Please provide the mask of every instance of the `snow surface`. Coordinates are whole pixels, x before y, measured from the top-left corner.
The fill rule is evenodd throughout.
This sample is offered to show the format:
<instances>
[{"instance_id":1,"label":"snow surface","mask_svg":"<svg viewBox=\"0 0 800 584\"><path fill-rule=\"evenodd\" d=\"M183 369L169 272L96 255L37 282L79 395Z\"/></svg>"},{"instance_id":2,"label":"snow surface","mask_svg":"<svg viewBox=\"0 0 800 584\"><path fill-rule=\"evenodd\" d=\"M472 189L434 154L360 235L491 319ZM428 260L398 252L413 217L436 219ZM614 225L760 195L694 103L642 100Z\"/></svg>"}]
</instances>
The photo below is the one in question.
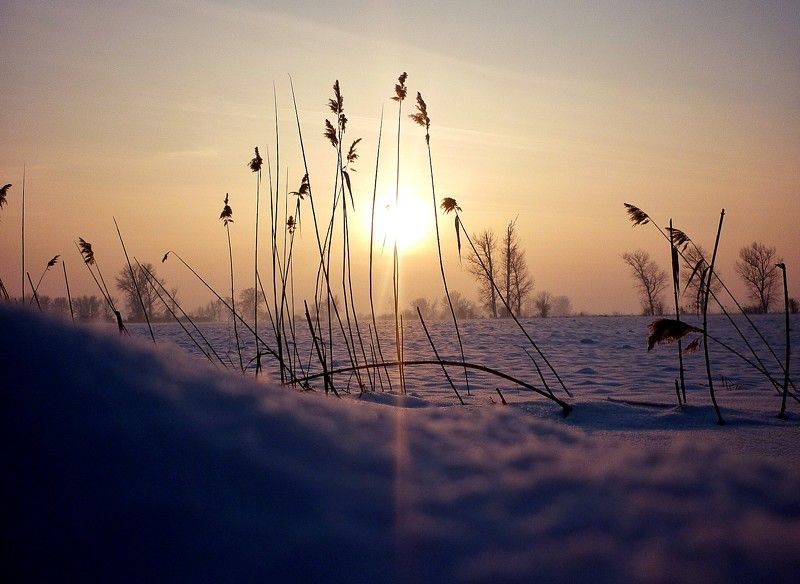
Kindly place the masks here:
<instances>
[{"instance_id":1,"label":"snow surface","mask_svg":"<svg viewBox=\"0 0 800 584\"><path fill-rule=\"evenodd\" d=\"M606 397L671 403L675 355L670 349L644 353L642 319L553 319L536 330L575 395L573 414L563 419L557 406L524 390L501 386L510 406L497 404L496 381L476 376L469 407L457 406L436 369L413 371L409 399L381 393L338 399L247 379L210 366L169 343L152 343L58 322L0 304L0 352L3 530L3 572L32 580L347 581L521 581L656 582L795 581L800 567L800 436L796 402L790 402L790 420L777 420L778 396L754 374L719 355L719 365L736 383L718 391L728 426L716 426L700 376L693 371L689 407L648 408L607 401ZM515 353L520 338L503 323L474 322L465 327L472 357L531 381L530 363Z\"/></svg>"}]
</instances>

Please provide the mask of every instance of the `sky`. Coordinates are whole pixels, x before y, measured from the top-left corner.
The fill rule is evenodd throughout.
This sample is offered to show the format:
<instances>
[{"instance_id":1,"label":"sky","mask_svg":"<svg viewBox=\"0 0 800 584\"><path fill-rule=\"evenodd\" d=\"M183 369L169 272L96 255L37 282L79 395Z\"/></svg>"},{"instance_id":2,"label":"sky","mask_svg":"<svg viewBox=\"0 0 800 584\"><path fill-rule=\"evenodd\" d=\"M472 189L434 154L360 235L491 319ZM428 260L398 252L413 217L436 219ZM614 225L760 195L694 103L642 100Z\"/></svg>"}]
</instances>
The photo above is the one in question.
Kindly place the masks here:
<instances>
[{"instance_id":1,"label":"sky","mask_svg":"<svg viewBox=\"0 0 800 584\"><path fill-rule=\"evenodd\" d=\"M49 259L59 253L66 262L74 294L97 293L73 244L79 236L91 242L107 279L125 265L113 221L116 217L131 255L154 264L189 307L207 302L211 295L176 262L158 263L166 250L176 250L221 291L229 285L227 238L219 216L227 192L235 214L231 229L237 289L252 286L256 177L245 167L256 145L270 157L275 192L296 191L304 171L289 84L292 75L315 200L322 221L329 217L337 152L321 136L333 82L339 79L349 120L347 142L361 137L353 181L356 219L352 218L353 270L360 310L366 310L368 225L382 107L384 116L376 193L380 206L395 196L398 104L390 100L397 75L407 70L410 98L420 91L428 104L436 198L456 197L467 231L500 230L516 219L536 289L569 296L576 311L637 313L640 306L621 254L641 247L667 269L670 250L651 226L630 227L622 203L634 203L663 225L670 221L711 250L721 208L726 212L718 259L721 274L740 298L746 297L733 269L739 248L756 240L775 247L788 265L790 293L800 295L800 10L798 2L497 2L489 9L484 2L259 2L255 1L53 2L0 2L0 129L0 183L14 183L0 217L0 275L12 296L20 293L20 236L23 165L26 190L26 267L35 281ZM400 193L412 208L401 232L423 229L419 240L401 253L401 303L443 295L435 248L431 185L424 131L408 119L414 99L405 101L400 132ZM452 216L440 217L442 245L450 287L476 300L476 286L458 258ZM308 205L304 200L303 228L296 238L295 273L299 289L313 281L316 247ZM390 310L391 249L378 242L374 248L378 311ZM260 272L269 274L268 230L264 217L269 190L266 172L261 185ZM40 289L51 296L64 295L63 279L50 273Z\"/></svg>"}]
</instances>

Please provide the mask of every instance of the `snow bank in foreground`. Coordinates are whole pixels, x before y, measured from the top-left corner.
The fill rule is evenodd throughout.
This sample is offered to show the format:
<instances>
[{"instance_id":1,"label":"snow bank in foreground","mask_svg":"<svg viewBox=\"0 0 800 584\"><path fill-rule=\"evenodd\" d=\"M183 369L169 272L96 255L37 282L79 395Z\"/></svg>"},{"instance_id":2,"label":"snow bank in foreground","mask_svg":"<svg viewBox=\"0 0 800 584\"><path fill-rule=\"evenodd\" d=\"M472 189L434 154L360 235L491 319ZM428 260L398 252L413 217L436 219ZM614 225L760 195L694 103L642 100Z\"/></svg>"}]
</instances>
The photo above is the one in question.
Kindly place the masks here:
<instances>
[{"instance_id":1,"label":"snow bank in foreground","mask_svg":"<svg viewBox=\"0 0 800 584\"><path fill-rule=\"evenodd\" d=\"M716 446L678 438L663 452L596 438L560 419L556 408L547 420L518 408L399 407L306 395L233 377L160 345L157 349L0 307L0 353L3 529L3 570L35 579L126 580L225 580L408 581L557 581L581 579L592 582L772 580L791 581L800 567L800 473L777 462L736 455Z\"/></svg>"}]
</instances>

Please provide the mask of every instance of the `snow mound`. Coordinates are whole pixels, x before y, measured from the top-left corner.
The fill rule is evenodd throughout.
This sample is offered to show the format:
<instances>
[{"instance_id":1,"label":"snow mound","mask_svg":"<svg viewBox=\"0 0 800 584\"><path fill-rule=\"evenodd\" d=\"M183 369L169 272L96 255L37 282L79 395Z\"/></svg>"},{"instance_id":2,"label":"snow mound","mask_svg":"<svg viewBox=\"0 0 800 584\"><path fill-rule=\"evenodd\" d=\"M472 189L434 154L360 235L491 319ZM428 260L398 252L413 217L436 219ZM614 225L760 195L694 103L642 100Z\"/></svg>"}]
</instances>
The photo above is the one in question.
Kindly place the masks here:
<instances>
[{"instance_id":1,"label":"snow mound","mask_svg":"<svg viewBox=\"0 0 800 584\"><path fill-rule=\"evenodd\" d=\"M0 376L3 400L0 423L3 444L4 572L43 580L367 581L533 581L650 582L793 581L800 566L800 472L789 466L728 451L715 444L680 438L663 451L595 438L550 407L396 407L301 393L217 371L165 345L151 346L48 320L1 305L0 310Z\"/></svg>"}]
</instances>

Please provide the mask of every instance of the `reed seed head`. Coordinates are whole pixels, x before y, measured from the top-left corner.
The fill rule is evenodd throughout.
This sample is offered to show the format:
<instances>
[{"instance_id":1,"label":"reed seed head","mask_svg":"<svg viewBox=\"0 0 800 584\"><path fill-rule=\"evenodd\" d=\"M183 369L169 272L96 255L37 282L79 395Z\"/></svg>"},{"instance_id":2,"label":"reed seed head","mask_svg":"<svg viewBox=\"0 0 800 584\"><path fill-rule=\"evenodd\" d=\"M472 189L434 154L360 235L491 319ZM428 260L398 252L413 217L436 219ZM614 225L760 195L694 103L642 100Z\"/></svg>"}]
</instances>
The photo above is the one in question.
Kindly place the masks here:
<instances>
[{"instance_id":1,"label":"reed seed head","mask_svg":"<svg viewBox=\"0 0 800 584\"><path fill-rule=\"evenodd\" d=\"M456 200L451 197L446 197L442 199L440 207L445 214L452 212L459 212L463 209L458 205Z\"/></svg>"},{"instance_id":2,"label":"reed seed head","mask_svg":"<svg viewBox=\"0 0 800 584\"><path fill-rule=\"evenodd\" d=\"M630 219L634 226L647 224L650 220L649 215L637 207L633 205L628 203L624 203L625 207Z\"/></svg>"},{"instance_id":3,"label":"reed seed head","mask_svg":"<svg viewBox=\"0 0 800 584\"><path fill-rule=\"evenodd\" d=\"M261 158L257 145L255 148L255 156L249 161L248 166L252 172L256 172L260 171L263 161L262 156Z\"/></svg>"},{"instance_id":4,"label":"reed seed head","mask_svg":"<svg viewBox=\"0 0 800 584\"><path fill-rule=\"evenodd\" d=\"M301 184L298 190L289 193L298 197L302 200L306 195L310 195L310 191L309 180L308 174L305 174L302 179Z\"/></svg>"},{"instance_id":5,"label":"reed seed head","mask_svg":"<svg viewBox=\"0 0 800 584\"><path fill-rule=\"evenodd\" d=\"M690 243L691 241L690 237L684 232L679 229L672 227L666 227L667 231L670 235L672 243L675 247L680 248L684 247Z\"/></svg>"},{"instance_id":6,"label":"reed seed head","mask_svg":"<svg viewBox=\"0 0 800 584\"><path fill-rule=\"evenodd\" d=\"M61 255L57 255L52 258L52 259L48 261L46 268L47 269L48 269L52 267L57 263L60 256Z\"/></svg>"},{"instance_id":7,"label":"reed seed head","mask_svg":"<svg viewBox=\"0 0 800 584\"><path fill-rule=\"evenodd\" d=\"M287 229L290 234L294 233L297 226L297 223L294 217L290 215L287 219L286 224Z\"/></svg>"},{"instance_id":8,"label":"reed seed head","mask_svg":"<svg viewBox=\"0 0 800 584\"><path fill-rule=\"evenodd\" d=\"M229 195L227 192L224 202L224 206L222 211L220 215L220 219L223 220L224 225L228 227L228 224L233 222L232 215L232 210L228 203L229 201Z\"/></svg>"},{"instance_id":9,"label":"reed seed head","mask_svg":"<svg viewBox=\"0 0 800 584\"><path fill-rule=\"evenodd\" d=\"M657 344L666 343L671 343L679 339L692 332L703 333L702 329L695 327L684 322L672 319L659 319L650 323L649 328L651 334L648 338L648 352Z\"/></svg>"},{"instance_id":10,"label":"reed seed head","mask_svg":"<svg viewBox=\"0 0 800 584\"><path fill-rule=\"evenodd\" d=\"M338 139L336 130L330 121L327 118L325 121L325 126L324 135L335 149L338 145Z\"/></svg>"},{"instance_id":11,"label":"reed seed head","mask_svg":"<svg viewBox=\"0 0 800 584\"><path fill-rule=\"evenodd\" d=\"M430 144L430 136L429 132L430 124L430 119L427 112L427 107L425 102L422 97L420 92L417 92L416 104L417 112L408 116L416 123L426 129L426 142Z\"/></svg>"},{"instance_id":12,"label":"reed seed head","mask_svg":"<svg viewBox=\"0 0 800 584\"><path fill-rule=\"evenodd\" d=\"M337 79L333 86L334 94L334 98L329 99L328 105L331 112L339 116L339 114L343 112L343 98L340 89L339 81Z\"/></svg>"},{"instance_id":13,"label":"reed seed head","mask_svg":"<svg viewBox=\"0 0 800 584\"><path fill-rule=\"evenodd\" d=\"M701 344L701 339L698 337L690 342L683 350L683 354L690 354L696 352L699 348Z\"/></svg>"},{"instance_id":14,"label":"reed seed head","mask_svg":"<svg viewBox=\"0 0 800 584\"><path fill-rule=\"evenodd\" d=\"M81 237L79 237L79 248L84 261L87 265L91 265L95 264L94 251L93 253L92 245Z\"/></svg>"},{"instance_id":15,"label":"reed seed head","mask_svg":"<svg viewBox=\"0 0 800 584\"><path fill-rule=\"evenodd\" d=\"M2 208L6 203L7 205L7 195L8 191L12 186L12 184L8 183L10 184L6 184L1 188L0 189L0 208Z\"/></svg>"},{"instance_id":16,"label":"reed seed head","mask_svg":"<svg viewBox=\"0 0 800 584\"><path fill-rule=\"evenodd\" d=\"M392 97L392 100L396 101L401 102L406 98L407 94L407 88L405 84L407 77L407 73L403 72L398 78L398 82L395 86L395 96Z\"/></svg>"},{"instance_id":17,"label":"reed seed head","mask_svg":"<svg viewBox=\"0 0 800 584\"><path fill-rule=\"evenodd\" d=\"M354 140L349 149L346 159L349 165L357 160L359 156L356 150L357 145L361 140L361 138L357 138L359 139Z\"/></svg>"}]
</instances>

